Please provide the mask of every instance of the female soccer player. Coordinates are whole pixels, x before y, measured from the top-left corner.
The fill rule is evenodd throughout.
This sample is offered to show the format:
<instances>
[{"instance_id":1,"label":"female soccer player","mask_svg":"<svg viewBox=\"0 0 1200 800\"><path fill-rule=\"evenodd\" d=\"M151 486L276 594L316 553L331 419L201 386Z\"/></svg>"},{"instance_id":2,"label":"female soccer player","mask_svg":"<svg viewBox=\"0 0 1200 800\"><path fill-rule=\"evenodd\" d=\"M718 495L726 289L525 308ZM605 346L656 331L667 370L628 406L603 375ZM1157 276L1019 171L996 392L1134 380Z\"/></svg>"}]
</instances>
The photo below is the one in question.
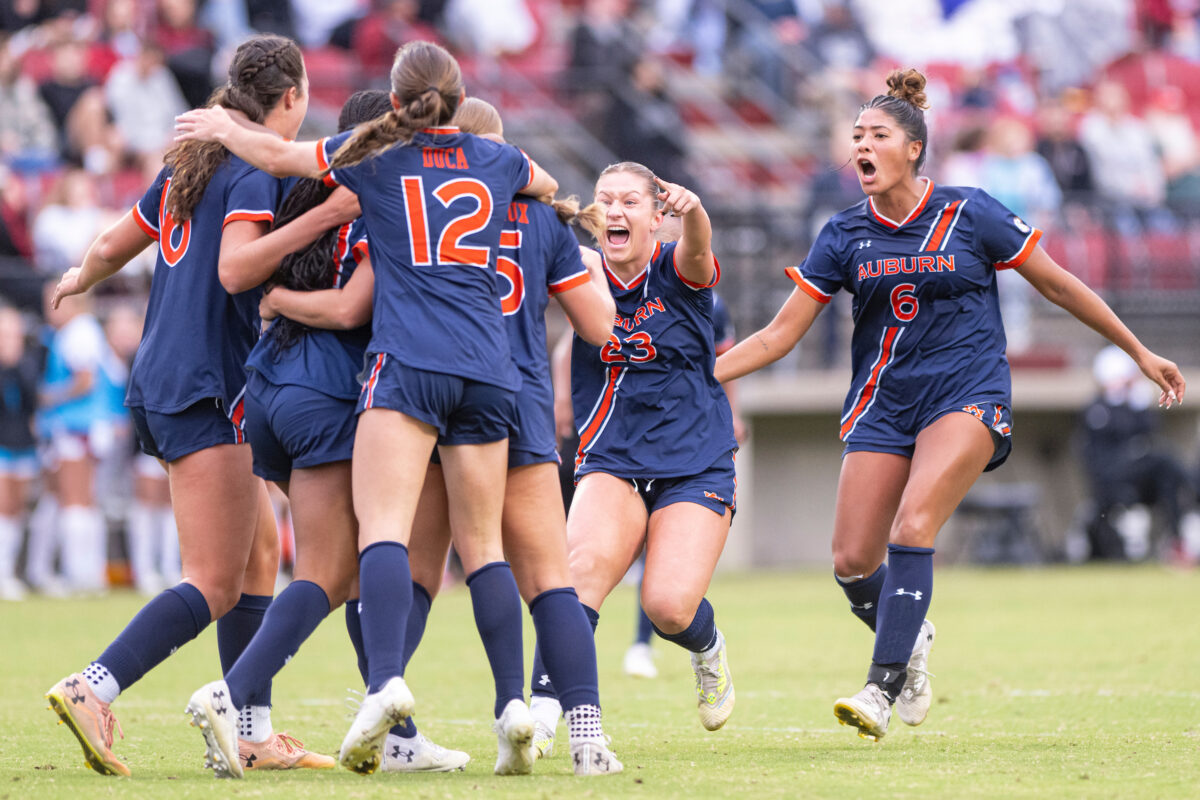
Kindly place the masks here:
<instances>
[{"instance_id":1,"label":"female soccer player","mask_svg":"<svg viewBox=\"0 0 1200 800\"><path fill-rule=\"evenodd\" d=\"M90 766L103 774L130 774L111 751L115 719L109 707L116 696L217 618L223 669L228 669L257 629L272 592L278 560L278 543L263 482L251 474L251 452L244 444L241 397L245 381L244 362L258 336L257 293L249 292L272 272L244 251L266 232L281 198L280 182L237 159L218 146L186 142L167 155L167 165L137 205L92 245L81 266L67 271L57 287L54 302L85 291L112 274L151 243L158 242L158 255L142 341L132 365L127 399L143 451L166 463L180 539L185 580L151 600L107 649L82 672L60 680L47 694L52 707L78 738ZM307 110L307 82L300 50L290 39L259 35L237 48L226 83L212 98L216 105L233 107L282 136L294 137ZM238 716L243 736L257 749L272 745L268 693L248 698L245 708L222 707L228 717Z\"/></svg>"},{"instance_id":2,"label":"female soccer player","mask_svg":"<svg viewBox=\"0 0 1200 800\"><path fill-rule=\"evenodd\" d=\"M698 196L684 187L662 181L643 165L626 162L607 167L596 182L595 199L605 211L599 239L606 275L617 306L617 317L606 344L599 348L575 337L571 359L572 398L580 442L575 459L578 484L568 517L570 577L594 626L600 605L644 549L646 558L641 604L660 635L691 651L701 720L708 730L718 730L731 715L735 698L723 637L715 625L713 609L704 596L726 539L735 503L734 452L736 448L729 404L711 369L714 359L712 287L719 281L719 268L711 250L711 224ZM533 689L539 751L551 748L559 710L539 652L534 664ZM666 212L683 219L679 241L663 244L654 238Z\"/></svg>"},{"instance_id":3,"label":"female soccer player","mask_svg":"<svg viewBox=\"0 0 1200 800\"><path fill-rule=\"evenodd\" d=\"M370 327L335 332L311 329L288 318L277 318L251 351L246 365L250 371L245 398L246 433L252 449L254 473L279 485L289 497L296 547L294 579L271 604L257 633L223 680L201 687L196 696L223 691L235 708L262 691L328 613L345 601L357 575L357 523L351 505L350 461L356 418L354 410L359 388L356 376L361 369ZM357 217L357 201L345 188L337 191L317 179L305 179L292 188L279 212L280 226L254 243L265 261L275 260L299 241L316 240L283 258L271 282L298 288L340 287L363 265L369 270L369 245L361 219L336 225L343 216ZM281 740L275 748L250 760L230 725L213 724L205 715L211 706L199 701L188 704L209 745L208 760L218 777L241 777L245 768L262 769L299 759L313 761L318 757L298 751L291 740ZM346 130L390 112L387 92L358 92L347 101L339 118L339 130ZM331 758L313 766L334 766Z\"/></svg>"},{"instance_id":4,"label":"female soccer player","mask_svg":"<svg viewBox=\"0 0 1200 800\"><path fill-rule=\"evenodd\" d=\"M514 390L519 383L504 331L496 278L490 270L513 194L550 195L558 185L516 148L483 140L447 126L464 94L459 65L445 49L427 42L411 42L398 51L391 75L393 112L372 123L321 142L295 143L246 129L220 108L189 112L177 121L181 136L216 140L274 175L325 175L358 194L371 245L376 281L368 376L361 393L352 468L354 508L359 521L361 621L369 669L369 691L342 746L339 761L347 768L369 774L377 769L388 729L411 715L415 702L402 677L405 627L413 599L407 545L429 457L438 445L450 496L455 545L468 572L476 619L497 685L498 774L529 772L533 721L523 700L520 597L510 568L503 558L500 529L508 433L515 423Z\"/></svg>"},{"instance_id":5,"label":"female soccer player","mask_svg":"<svg viewBox=\"0 0 1200 800\"><path fill-rule=\"evenodd\" d=\"M833 540L834 572L856 615L875 631L874 653L864 689L834 704L837 719L876 741L886 733L893 704L905 724L921 724L930 706L931 694L926 665L935 630L925 617L931 599L933 548L938 531L981 472L1000 466L1011 450L1010 377L996 287L996 270L1014 269L1046 297L1124 349L1162 390L1160 405L1168 406L1184 397L1185 382L1176 365L1147 350L1094 292L1060 267L1037 245L1041 234L981 190L967 187L938 187L918 173L925 159L924 77L914 69L888 75L889 91L862 106L852 132L852 159L867 200L834 216L824 227L803 264L786 270L797 286L772 323L719 358L716 373L721 381L740 377L782 357L794 347L835 292L842 287L854 294L853 375L839 432L846 445L839 483Z\"/></svg>"},{"instance_id":6,"label":"female soccer player","mask_svg":"<svg viewBox=\"0 0 1200 800\"><path fill-rule=\"evenodd\" d=\"M577 776L620 773L622 765L608 750L601 723L594 640L587 617L568 578L565 515L557 475L558 454L555 447L553 401L544 316L551 295L556 298L581 338L598 346L608 341L615 309L597 254L590 250L586 267L577 242L567 223L582 213L574 200L555 201L553 206L516 198L501 235L498 269L503 278L501 304L510 343L523 382L516 399L520 433L510 438L503 515L504 552L513 566L518 587L529 606L552 681L568 690L559 692L567 721L574 769ZM444 477L440 465L431 465L417 512L411 551L414 597L405 646L409 654L417 647L431 602L440 587L451 532ZM500 116L490 104L470 97L460 105L454 121L464 132L496 137L504 135ZM591 225L599 226L599 209L592 209Z\"/></svg>"}]
</instances>

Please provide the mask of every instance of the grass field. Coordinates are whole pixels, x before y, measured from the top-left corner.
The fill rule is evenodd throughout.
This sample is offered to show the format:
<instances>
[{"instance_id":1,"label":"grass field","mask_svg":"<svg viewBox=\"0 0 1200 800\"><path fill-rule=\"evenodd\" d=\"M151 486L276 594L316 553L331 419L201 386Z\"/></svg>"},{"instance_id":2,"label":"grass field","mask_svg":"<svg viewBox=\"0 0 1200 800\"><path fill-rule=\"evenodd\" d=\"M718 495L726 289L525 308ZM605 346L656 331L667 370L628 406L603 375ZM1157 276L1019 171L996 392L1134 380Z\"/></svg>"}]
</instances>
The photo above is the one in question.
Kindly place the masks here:
<instances>
[{"instance_id":1,"label":"grass field","mask_svg":"<svg viewBox=\"0 0 1200 800\"><path fill-rule=\"evenodd\" d=\"M55 680L93 658L142 603L128 593L91 601L38 600L0 606L0 688L0 798L371 797L463 798L652 797L1200 797L1200 627L1194 611L1200 575L1148 567L938 572L932 614L939 636L931 658L935 704L925 725L909 729L894 718L890 734L878 745L858 738L832 717L833 700L860 688L872 647L867 629L851 616L827 572L722 576L709 592L728 642L738 708L724 730L708 734L698 723L686 653L664 641L655 643L661 675L654 682L624 677L619 667L632 630L632 588L620 587L603 610L598 642L606 727L627 770L621 776L575 780L565 753L537 764L534 777L495 778L491 773L496 744L490 729L491 683L463 589L451 589L435 604L428 634L409 672L422 729L435 740L473 754L465 774L361 777L344 771L300 774L255 774L240 782L219 782L201 768L202 739L186 722L182 709L192 689L217 677L215 635L211 628L114 704L127 736L114 747L134 772L130 779L103 778L85 768L77 742L46 707L41 695ZM348 724L344 690L359 683L339 611L328 619L274 684L274 727L297 734L312 749L335 753Z\"/></svg>"}]
</instances>

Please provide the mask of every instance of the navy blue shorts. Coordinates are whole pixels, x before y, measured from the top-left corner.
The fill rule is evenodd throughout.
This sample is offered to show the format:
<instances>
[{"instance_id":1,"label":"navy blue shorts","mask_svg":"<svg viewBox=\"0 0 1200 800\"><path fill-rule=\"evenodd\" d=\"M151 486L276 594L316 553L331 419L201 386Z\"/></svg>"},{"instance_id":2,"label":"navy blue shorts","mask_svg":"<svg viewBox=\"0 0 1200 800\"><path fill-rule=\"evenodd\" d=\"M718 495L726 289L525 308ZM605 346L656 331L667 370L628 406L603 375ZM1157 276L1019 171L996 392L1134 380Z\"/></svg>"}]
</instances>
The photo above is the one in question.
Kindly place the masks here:
<instances>
[{"instance_id":1,"label":"navy blue shorts","mask_svg":"<svg viewBox=\"0 0 1200 800\"><path fill-rule=\"evenodd\" d=\"M735 451L730 451L721 456L703 472L689 476L662 478L623 478L630 481L638 492L649 514L674 503L687 502L699 504L724 517L725 510L736 511L736 490Z\"/></svg>"},{"instance_id":2,"label":"navy blue shorts","mask_svg":"<svg viewBox=\"0 0 1200 800\"><path fill-rule=\"evenodd\" d=\"M384 408L400 412L436 428L439 445L465 445L494 443L519 433L514 392L497 386L456 376L406 367L387 354L369 354L367 360L369 365L357 406L359 412L371 408Z\"/></svg>"},{"instance_id":3,"label":"navy blue shorts","mask_svg":"<svg viewBox=\"0 0 1200 800\"><path fill-rule=\"evenodd\" d=\"M271 481L289 481L293 469L302 469L351 459L357 420L354 401L332 397L308 387L272 384L256 372L250 372L245 399L245 431L253 452L253 470L256 475Z\"/></svg>"},{"instance_id":4,"label":"navy blue shorts","mask_svg":"<svg viewBox=\"0 0 1200 800\"><path fill-rule=\"evenodd\" d=\"M915 440L918 433L936 420L949 413L964 412L973 415L989 428L994 442L994 453L984 471L991 471L1005 462L1012 450L1012 424L1011 411L1007 406L989 401L952 403L933 412L921 423L914 434L887 427L886 418L873 419L870 426L858 426L849 438L843 454L862 451L892 453L911 459L915 449Z\"/></svg>"},{"instance_id":5,"label":"navy blue shorts","mask_svg":"<svg viewBox=\"0 0 1200 800\"><path fill-rule=\"evenodd\" d=\"M243 408L243 401L239 399L230 415L226 415L218 398L205 398L177 413L163 414L135 406L129 408L135 431L142 453L167 462L172 462L192 453L218 445L245 443Z\"/></svg>"},{"instance_id":6,"label":"navy blue shorts","mask_svg":"<svg viewBox=\"0 0 1200 800\"><path fill-rule=\"evenodd\" d=\"M513 449L511 442L508 453L508 463L507 468L511 470L518 467L543 463L550 463L561 464L561 459L556 450L546 453L535 452ZM438 450L435 448L431 456L431 463L440 465L442 463Z\"/></svg>"}]
</instances>

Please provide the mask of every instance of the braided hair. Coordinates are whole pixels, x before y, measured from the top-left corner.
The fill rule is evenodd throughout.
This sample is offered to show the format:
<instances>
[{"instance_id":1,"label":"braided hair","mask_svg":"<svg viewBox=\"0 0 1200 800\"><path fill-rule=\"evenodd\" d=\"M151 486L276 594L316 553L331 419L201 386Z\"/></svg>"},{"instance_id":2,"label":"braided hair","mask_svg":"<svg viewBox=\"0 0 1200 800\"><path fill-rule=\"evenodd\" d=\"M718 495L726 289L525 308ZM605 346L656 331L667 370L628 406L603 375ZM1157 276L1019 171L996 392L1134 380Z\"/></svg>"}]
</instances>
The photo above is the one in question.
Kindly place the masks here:
<instances>
[{"instance_id":1,"label":"braided hair","mask_svg":"<svg viewBox=\"0 0 1200 800\"><path fill-rule=\"evenodd\" d=\"M228 83L216 89L207 102L207 107L220 106L240 111L254 122L261 123L289 88L302 88L305 71L301 51L295 42L285 37L270 35L259 35L251 38L238 47L228 71ZM166 201L166 212L179 224L189 219L216 171L230 154L223 145L213 142L185 141L172 148L163 159L172 170L171 188Z\"/></svg>"},{"instance_id":2,"label":"braided hair","mask_svg":"<svg viewBox=\"0 0 1200 800\"><path fill-rule=\"evenodd\" d=\"M463 92L463 79L458 63L448 51L436 44L425 41L410 41L397 51L390 76L392 93L399 103L399 108L392 110L368 124L361 125L333 156L329 169L353 166L398 144L408 144L416 132L424 128L448 123L454 115Z\"/></svg>"},{"instance_id":3,"label":"braided hair","mask_svg":"<svg viewBox=\"0 0 1200 800\"><path fill-rule=\"evenodd\" d=\"M267 289L277 286L300 291L326 290L332 286L337 267L335 252L339 229L334 228L325 232L308 247L285 256L276 271L266 283ZM286 197L276 218L275 227L281 227L324 202L335 188L318 179L301 179ZM386 91L370 90L357 92L348 99L341 110L338 121L339 133L377 118L391 110L389 95ZM277 354L299 341L311 328L281 315L266 334L274 339Z\"/></svg>"}]
</instances>

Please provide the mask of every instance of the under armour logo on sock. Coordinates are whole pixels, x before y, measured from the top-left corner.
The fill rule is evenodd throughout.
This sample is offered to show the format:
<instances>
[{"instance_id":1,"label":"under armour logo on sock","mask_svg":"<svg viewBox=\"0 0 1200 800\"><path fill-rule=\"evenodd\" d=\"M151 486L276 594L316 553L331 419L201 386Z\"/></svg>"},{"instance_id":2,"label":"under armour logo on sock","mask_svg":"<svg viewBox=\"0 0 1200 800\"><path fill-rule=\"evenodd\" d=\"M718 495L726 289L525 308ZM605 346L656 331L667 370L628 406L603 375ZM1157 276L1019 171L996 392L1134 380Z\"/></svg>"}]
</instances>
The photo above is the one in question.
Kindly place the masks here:
<instances>
[{"instance_id":1,"label":"under armour logo on sock","mask_svg":"<svg viewBox=\"0 0 1200 800\"><path fill-rule=\"evenodd\" d=\"M906 591L903 587L896 589L895 596L906 595L913 596L915 600L921 600L923 595L922 591L918 590L912 592Z\"/></svg>"},{"instance_id":2,"label":"under armour logo on sock","mask_svg":"<svg viewBox=\"0 0 1200 800\"><path fill-rule=\"evenodd\" d=\"M550 686L550 680L548 674L542 674L538 682L540 686Z\"/></svg>"},{"instance_id":3,"label":"under armour logo on sock","mask_svg":"<svg viewBox=\"0 0 1200 800\"><path fill-rule=\"evenodd\" d=\"M869 601L860 605L851 603L852 608L867 610L871 609L874 605L874 603Z\"/></svg>"}]
</instances>

